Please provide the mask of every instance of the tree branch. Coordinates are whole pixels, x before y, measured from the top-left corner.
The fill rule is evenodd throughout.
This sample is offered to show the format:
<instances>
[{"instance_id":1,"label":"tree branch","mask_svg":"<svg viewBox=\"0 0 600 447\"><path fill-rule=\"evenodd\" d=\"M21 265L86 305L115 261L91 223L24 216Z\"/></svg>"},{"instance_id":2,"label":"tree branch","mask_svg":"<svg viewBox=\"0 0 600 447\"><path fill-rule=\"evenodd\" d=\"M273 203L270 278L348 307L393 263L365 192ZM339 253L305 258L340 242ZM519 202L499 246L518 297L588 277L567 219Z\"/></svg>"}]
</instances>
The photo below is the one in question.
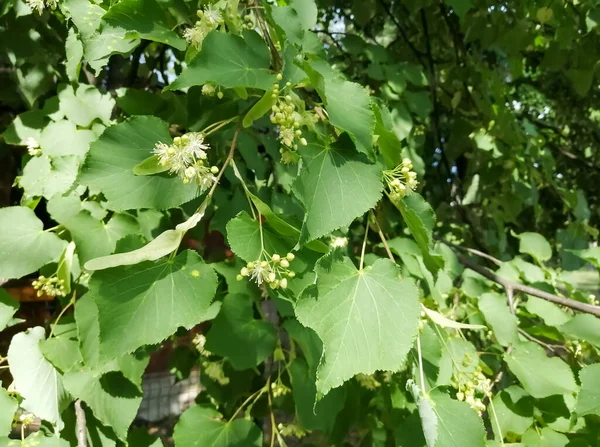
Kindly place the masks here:
<instances>
[{"instance_id":1,"label":"tree branch","mask_svg":"<svg viewBox=\"0 0 600 447\"><path fill-rule=\"evenodd\" d=\"M81 405L81 400L77 399L75 402L76 424L77 447L87 447L87 435L86 416L84 411Z\"/></svg>"},{"instance_id":2,"label":"tree branch","mask_svg":"<svg viewBox=\"0 0 600 447\"><path fill-rule=\"evenodd\" d=\"M543 291L538 289L508 280L499 276L485 268L475 263L460 253L456 253L458 260L465 266L507 289L511 289L514 291L519 291L538 298L582 312L591 314L600 317L600 306L596 306L574 300L561 297Z\"/></svg>"},{"instance_id":3,"label":"tree branch","mask_svg":"<svg viewBox=\"0 0 600 447\"><path fill-rule=\"evenodd\" d=\"M415 57L421 65L425 66L425 63L422 57L422 53L415 47L409 39L405 31L392 12L389 5L383 0L379 0L379 2L382 6L392 21L396 26L400 34L405 42L409 47L413 53Z\"/></svg>"}]
</instances>

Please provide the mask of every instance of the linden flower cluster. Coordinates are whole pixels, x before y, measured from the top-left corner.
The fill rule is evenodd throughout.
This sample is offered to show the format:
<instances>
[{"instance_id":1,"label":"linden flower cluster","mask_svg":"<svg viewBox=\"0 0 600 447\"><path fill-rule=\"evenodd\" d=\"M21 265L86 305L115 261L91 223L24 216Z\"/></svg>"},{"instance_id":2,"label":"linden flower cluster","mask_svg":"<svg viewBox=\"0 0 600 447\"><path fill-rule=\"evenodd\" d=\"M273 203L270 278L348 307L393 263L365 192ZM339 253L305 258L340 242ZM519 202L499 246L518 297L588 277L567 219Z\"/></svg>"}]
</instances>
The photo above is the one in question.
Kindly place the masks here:
<instances>
[{"instance_id":1,"label":"linden flower cluster","mask_svg":"<svg viewBox=\"0 0 600 447\"><path fill-rule=\"evenodd\" d=\"M460 401L464 401L469 404L472 408L480 414L486 409L482 399L490 394L492 386L491 380L485 377L482 371L481 367L477 366L474 372L462 372L455 374L452 380L452 386L459 390L456 395L457 399ZM469 363L466 359L462 364Z\"/></svg>"},{"instance_id":2,"label":"linden flower cluster","mask_svg":"<svg viewBox=\"0 0 600 447\"><path fill-rule=\"evenodd\" d=\"M260 259L249 263L240 270L240 274L237 275L237 280L240 281L247 277L256 282L259 286L265 283L273 289L279 288L283 289L287 288L288 282L288 278L295 278L295 272L289 269L291 261L295 259L294 253L289 253L284 257L278 254L273 254L269 260L265 260L262 255Z\"/></svg>"},{"instance_id":3,"label":"linden flower cluster","mask_svg":"<svg viewBox=\"0 0 600 447\"><path fill-rule=\"evenodd\" d=\"M184 31L183 37L192 45L197 49L200 50L204 39L210 32L218 28L219 25L223 24L223 17L221 9L213 5L209 5L201 10L197 10L197 15L200 20L196 22L194 27L189 28Z\"/></svg>"},{"instance_id":4,"label":"linden flower cluster","mask_svg":"<svg viewBox=\"0 0 600 447\"><path fill-rule=\"evenodd\" d=\"M285 385L279 381L278 381L271 383L271 392L273 396L275 398L287 395L291 392L290 388Z\"/></svg>"},{"instance_id":5,"label":"linden flower cluster","mask_svg":"<svg viewBox=\"0 0 600 447\"><path fill-rule=\"evenodd\" d=\"M53 297L66 295L65 288L63 280L56 277L47 278L41 274L37 280L32 283L35 290L37 290L37 296L40 297L45 293L47 295Z\"/></svg>"},{"instance_id":6,"label":"linden flower cluster","mask_svg":"<svg viewBox=\"0 0 600 447\"><path fill-rule=\"evenodd\" d=\"M204 84L201 90L202 95L213 97L215 94L215 92L218 99L222 99L224 95L222 91L213 84L211 83L207 83L205 84Z\"/></svg>"},{"instance_id":7,"label":"linden flower cluster","mask_svg":"<svg viewBox=\"0 0 600 447\"><path fill-rule=\"evenodd\" d=\"M42 152L40 146L40 144L32 137L28 137L26 141L24 142L26 143L29 155L33 157L37 157L41 156Z\"/></svg>"},{"instance_id":8,"label":"linden flower cluster","mask_svg":"<svg viewBox=\"0 0 600 447\"><path fill-rule=\"evenodd\" d=\"M280 422L277 427L281 436L288 437L294 437L298 439L305 437L307 433L304 429L299 426L295 424L289 424L285 425Z\"/></svg>"},{"instance_id":9,"label":"linden flower cluster","mask_svg":"<svg viewBox=\"0 0 600 447\"><path fill-rule=\"evenodd\" d=\"M217 180L215 176L219 170L216 166L209 167L205 163L207 156L206 150L210 149L209 145L204 143L204 136L200 133L192 132L179 137L175 137L172 146L161 142L156 143L153 153L158 156L160 164L165 167L172 173L176 174L183 179L183 182L187 184L193 181L199 185L207 187Z\"/></svg>"},{"instance_id":10,"label":"linden flower cluster","mask_svg":"<svg viewBox=\"0 0 600 447\"><path fill-rule=\"evenodd\" d=\"M301 124L299 114L295 112L296 107L294 103L291 95L287 94L282 96L280 91L279 82L273 83L273 89L272 98L277 101L272 107L272 113L270 117L271 123L279 125L279 135L278 139L283 146L280 150L282 154L287 150L298 150L298 143L305 146L307 143L306 139L302 137L302 132L300 129ZM293 83L287 82L284 88L291 88ZM282 75L278 73L277 78L278 81L282 80Z\"/></svg>"},{"instance_id":11,"label":"linden flower cluster","mask_svg":"<svg viewBox=\"0 0 600 447\"><path fill-rule=\"evenodd\" d=\"M40 14L42 13L44 8L47 7L54 9L57 5L58 4L58 0L26 0L31 9L38 12Z\"/></svg>"},{"instance_id":12,"label":"linden flower cluster","mask_svg":"<svg viewBox=\"0 0 600 447\"><path fill-rule=\"evenodd\" d=\"M404 158L401 164L392 170L387 170L382 173L390 191L390 198L394 201L399 201L416 189L418 183L416 179L417 175L416 172L412 171L413 167L412 161L408 158Z\"/></svg>"}]
</instances>

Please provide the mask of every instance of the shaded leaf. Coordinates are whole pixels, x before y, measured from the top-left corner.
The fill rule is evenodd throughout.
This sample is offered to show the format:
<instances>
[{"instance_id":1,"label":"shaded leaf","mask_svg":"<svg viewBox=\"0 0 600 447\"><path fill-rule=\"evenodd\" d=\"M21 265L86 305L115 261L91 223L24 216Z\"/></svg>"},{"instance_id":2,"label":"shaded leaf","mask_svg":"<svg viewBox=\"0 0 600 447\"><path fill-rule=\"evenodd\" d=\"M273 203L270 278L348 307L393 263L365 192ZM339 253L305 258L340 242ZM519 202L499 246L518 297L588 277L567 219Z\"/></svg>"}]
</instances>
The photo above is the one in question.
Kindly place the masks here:
<instances>
[{"instance_id":1,"label":"shaded leaf","mask_svg":"<svg viewBox=\"0 0 600 447\"><path fill-rule=\"evenodd\" d=\"M206 349L211 352L220 356L226 357L236 370L242 370L254 367L263 362L268 356L272 354L277 342L277 334L271 323L254 318L253 300L248 295L229 294L224 299L219 313L213 322L210 330L206 336Z\"/></svg>"},{"instance_id":2,"label":"shaded leaf","mask_svg":"<svg viewBox=\"0 0 600 447\"><path fill-rule=\"evenodd\" d=\"M181 416L179 421L175 427L174 434L175 445L194 447L262 447L262 432L252 421L240 418L227 422L221 420L222 415L210 407L194 406L185 411Z\"/></svg>"}]
</instances>

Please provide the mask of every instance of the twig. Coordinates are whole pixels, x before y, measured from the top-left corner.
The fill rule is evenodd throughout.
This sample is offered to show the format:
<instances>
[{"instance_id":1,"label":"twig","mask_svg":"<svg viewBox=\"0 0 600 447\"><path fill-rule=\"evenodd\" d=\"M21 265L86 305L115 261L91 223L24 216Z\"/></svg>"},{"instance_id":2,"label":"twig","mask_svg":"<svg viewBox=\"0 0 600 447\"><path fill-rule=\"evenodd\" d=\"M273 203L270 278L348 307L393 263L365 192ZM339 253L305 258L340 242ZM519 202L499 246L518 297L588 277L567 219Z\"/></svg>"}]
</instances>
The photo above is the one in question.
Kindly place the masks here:
<instances>
[{"instance_id":1,"label":"twig","mask_svg":"<svg viewBox=\"0 0 600 447\"><path fill-rule=\"evenodd\" d=\"M385 237L381 228L375 215L372 211L372 215L377 228L378 234L383 244L387 254L390 260L395 263L395 260L390 248Z\"/></svg>"},{"instance_id":2,"label":"twig","mask_svg":"<svg viewBox=\"0 0 600 447\"><path fill-rule=\"evenodd\" d=\"M87 447L87 435L86 416L84 411L81 405L81 400L77 399L75 402L76 425L77 447Z\"/></svg>"},{"instance_id":3,"label":"twig","mask_svg":"<svg viewBox=\"0 0 600 447\"><path fill-rule=\"evenodd\" d=\"M388 4L383 0L379 0L379 2L382 6L392 21L396 26L400 34L405 42L409 47L421 65L425 66L425 64L422 57L422 53L415 47L409 39L405 31L401 25L393 14Z\"/></svg>"},{"instance_id":4,"label":"twig","mask_svg":"<svg viewBox=\"0 0 600 447\"><path fill-rule=\"evenodd\" d=\"M465 266L480 274L488 279L501 285L506 289L509 288L513 290L525 293L532 296L582 312L591 314L600 317L600 306L596 306L570 299L560 297L535 288L511 281L499 276L485 268L475 263L461 254L456 252L458 260Z\"/></svg>"},{"instance_id":5,"label":"twig","mask_svg":"<svg viewBox=\"0 0 600 447\"><path fill-rule=\"evenodd\" d=\"M510 312L514 315L516 315L515 309L514 298L514 293L512 288L510 287L505 287L505 290L509 306Z\"/></svg>"},{"instance_id":6,"label":"twig","mask_svg":"<svg viewBox=\"0 0 600 447\"><path fill-rule=\"evenodd\" d=\"M68 304L62 309L57 318L52 326L50 333L48 337L48 339L52 337L61 318L64 314L71 306L75 304L76 300L76 292L74 292Z\"/></svg>"},{"instance_id":7,"label":"twig","mask_svg":"<svg viewBox=\"0 0 600 447\"><path fill-rule=\"evenodd\" d=\"M536 343L554 353L556 352L553 346L548 344L529 334L527 332L520 328L518 328L518 332L526 338L531 341Z\"/></svg>"},{"instance_id":8,"label":"twig","mask_svg":"<svg viewBox=\"0 0 600 447\"><path fill-rule=\"evenodd\" d=\"M444 240L436 237L433 237L437 240L451 247L473 254L488 260L498 266L502 266L502 261L494 257L479 250L460 246Z\"/></svg>"}]
</instances>

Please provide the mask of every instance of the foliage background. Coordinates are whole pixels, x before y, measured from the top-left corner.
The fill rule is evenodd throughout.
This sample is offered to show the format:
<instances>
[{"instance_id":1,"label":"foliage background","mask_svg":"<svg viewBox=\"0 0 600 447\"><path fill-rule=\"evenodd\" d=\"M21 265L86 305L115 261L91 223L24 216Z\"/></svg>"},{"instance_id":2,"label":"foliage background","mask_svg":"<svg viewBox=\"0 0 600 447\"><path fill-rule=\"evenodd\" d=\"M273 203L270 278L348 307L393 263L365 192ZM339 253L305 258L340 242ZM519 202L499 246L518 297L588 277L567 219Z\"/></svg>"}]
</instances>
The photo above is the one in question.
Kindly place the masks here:
<instances>
[{"instance_id":1,"label":"foliage background","mask_svg":"<svg viewBox=\"0 0 600 447\"><path fill-rule=\"evenodd\" d=\"M88 417L84 433L88 445L160 445L131 426L141 399L141 377L151 355L166 339L178 345L169 365L180 379L199 366L206 389L175 426L174 443L183 446L315 445L440 446L518 445L531 446L598 446L600 315L594 295L598 289L599 87L596 73L600 52L600 7L593 1L369 0L219 1L210 6L222 12L222 23L197 48L182 37L211 2L178 0L46 0L38 12L21 0L4 0L0 5L0 279L10 280L0 292L0 328L15 334L2 356L3 387L0 391L0 435L7 436L23 409L45 420L41 431L21 442L76 446L82 412ZM208 137L210 164L224 169L217 188L209 192L169 174L136 175L133 168L151 155L154 145L220 122L225 124ZM67 287L52 319L35 328L12 318L19 306L6 291L12 284L29 283L40 275L59 277ZM299 144L296 163L283 164L277 126L268 119L273 83L287 83L307 145ZM296 273L285 290L235 280L244 264L261 258L263 248L269 255L295 253L291 268ZM420 183L415 193L394 201L381 173L398 165L408 157ZM126 254L107 268L105 256L145 247L141 260ZM193 347L180 342L202 321L202 336ZM471 407L465 402L468 389L476 389ZM214 86L220 94L202 94L206 84ZM27 150L34 139L42 155ZM335 331L340 322L350 331Z\"/></svg>"}]
</instances>

